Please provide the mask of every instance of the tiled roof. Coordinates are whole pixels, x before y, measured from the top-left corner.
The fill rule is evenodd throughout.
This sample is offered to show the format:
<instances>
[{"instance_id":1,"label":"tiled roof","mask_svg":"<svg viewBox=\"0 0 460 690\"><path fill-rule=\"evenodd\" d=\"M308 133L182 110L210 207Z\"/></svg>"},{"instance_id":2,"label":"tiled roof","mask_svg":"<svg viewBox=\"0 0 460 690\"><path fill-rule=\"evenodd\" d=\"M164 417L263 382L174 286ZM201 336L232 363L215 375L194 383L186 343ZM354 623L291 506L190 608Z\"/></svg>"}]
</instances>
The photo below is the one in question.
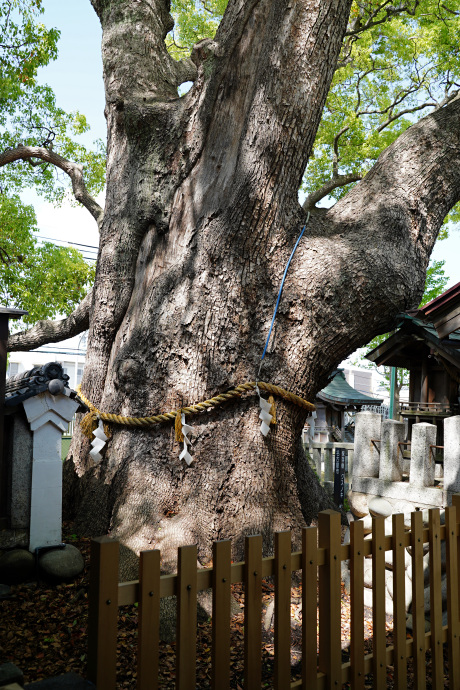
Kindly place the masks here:
<instances>
[{"instance_id":1,"label":"tiled roof","mask_svg":"<svg viewBox=\"0 0 460 690\"><path fill-rule=\"evenodd\" d=\"M80 399L75 391L69 388L68 382L69 378L64 372L61 364L56 362L52 362L41 366L36 366L30 370L13 376L6 379L5 386L5 407L10 407L41 393L48 391L54 394L62 393L80 402L82 409L86 410L86 407Z\"/></svg>"},{"instance_id":2,"label":"tiled roof","mask_svg":"<svg viewBox=\"0 0 460 690\"><path fill-rule=\"evenodd\" d=\"M344 405L348 404L355 405L378 405L382 404L383 400L369 396L356 390L346 381L343 369L338 369L332 381L323 389L318 393L317 397L324 401Z\"/></svg>"}]
</instances>

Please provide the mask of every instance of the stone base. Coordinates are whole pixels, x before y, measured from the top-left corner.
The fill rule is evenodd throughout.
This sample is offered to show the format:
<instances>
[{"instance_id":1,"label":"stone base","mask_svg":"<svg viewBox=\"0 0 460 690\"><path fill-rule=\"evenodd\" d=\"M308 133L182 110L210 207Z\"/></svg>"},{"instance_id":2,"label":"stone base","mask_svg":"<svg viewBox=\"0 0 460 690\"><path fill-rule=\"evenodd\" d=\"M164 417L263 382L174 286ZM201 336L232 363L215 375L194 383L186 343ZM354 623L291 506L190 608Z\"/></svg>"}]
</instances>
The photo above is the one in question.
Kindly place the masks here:
<instances>
[{"instance_id":1,"label":"stone base","mask_svg":"<svg viewBox=\"0 0 460 690\"><path fill-rule=\"evenodd\" d=\"M7 585L16 584L33 581L36 579L36 567L34 555L25 549L14 549L3 552L0 556L0 582Z\"/></svg>"},{"instance_id":2,"label":"stone base","mask_svg":"<svg viewBox=\"0 0 460 690\"><path fill-rule=\"evenodd\" d=\"M68 673L63 675L55 677L34 682L25 686L26 690L90 690L95 688L94 684L84 679L80 676L74 673Z\"/></svg>"},{"instance_id":3,"label":"stone base","mask_svg":"<svg viewBox=\"0 0 460 690\"><path fill-rule=\"evenodd\" d=\"M62 548L57 548L44 551L39 555L38 562L40 575L51 582L70 582L82 572L84 568L84 560L79 550L73 545L67 544Z\"/></svg>"},{"instance_id":4,"label":"stone base","mask_svg":"<svg viewBox=\"0 0 460 690\"><path fill-rule=\"evenodd\" d=\"M442 489L434 487L416 487L408 482L391 482L370 477L354 477L352 481L352 490L356 492L400 500L404 500L429 507L444 507L447 503L447 495Z\"/></svg>"},{"instance_id":5,"label":"stone base","mask_svg":"<svg viewBox=\"0 0 460 690\"><path fill-rule=\"evenodd\" d=\"M28 532L26 530L12 529L2 529L0 532L0 550L16 548L28 548L29 538Z\"/></svg>"}]
</instances>

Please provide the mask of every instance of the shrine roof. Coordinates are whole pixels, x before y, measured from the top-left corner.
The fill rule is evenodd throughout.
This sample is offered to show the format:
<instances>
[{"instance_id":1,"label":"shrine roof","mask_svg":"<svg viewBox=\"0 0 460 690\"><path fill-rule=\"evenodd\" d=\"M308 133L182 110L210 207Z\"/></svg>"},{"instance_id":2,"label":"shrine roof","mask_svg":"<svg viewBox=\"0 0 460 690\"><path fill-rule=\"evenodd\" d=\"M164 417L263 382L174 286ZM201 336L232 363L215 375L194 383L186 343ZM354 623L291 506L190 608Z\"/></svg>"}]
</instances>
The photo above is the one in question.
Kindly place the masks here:
<instances>
[{"instance_id":1,"label":"shrine roof","mask_svg":"<svg viewBox=\"0 0 460 690\"><path fill-rule=\"evenodd\" d=\"M411 312L398 315L397 330L384 341L366 355L366 358L373 362L378 366L385 365L405 368L409 369L423 359L430 353L439 357L460 370L460 330L451 331L447 337L440 337L437 329L434 324L426 322Z\"/></svg>"},{"instance_id":2,"label":"shrine roof","mask_svg":"<svg viewBox=\"0 0 460 690\"><path fill-rule=\"evenodd\" d=\"M460 328L460 282L459 282L425 305L416 310L410 310L407 315L416 317L427 323L432 324L436 330L440 338L448 336Z\"/></svg>"},{"instance_id":3,"label":"shrine roof","mask_svg":"<svg viewBox=\"0 0 460 690\"><path fill-rule=\"evenodd\" d=\"M318 398L326 402L343 405L382 405L383 399L370 396L360 392L351 386L346 380L343 369L337 369L335 375L331 382L317 394Z\"/></svg>"}]
</instances>

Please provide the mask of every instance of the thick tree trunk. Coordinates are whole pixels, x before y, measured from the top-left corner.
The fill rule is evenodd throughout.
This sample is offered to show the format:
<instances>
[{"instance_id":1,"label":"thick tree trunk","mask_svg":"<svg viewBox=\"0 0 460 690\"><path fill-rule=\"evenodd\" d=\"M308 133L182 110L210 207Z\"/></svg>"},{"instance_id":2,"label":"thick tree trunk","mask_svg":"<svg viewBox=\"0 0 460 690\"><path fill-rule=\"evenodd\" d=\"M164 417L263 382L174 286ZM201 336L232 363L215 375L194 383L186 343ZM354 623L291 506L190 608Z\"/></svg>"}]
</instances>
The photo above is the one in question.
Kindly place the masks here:
<instances>
[{"instance_id":1,"label":"thick tree trunk","mask_svg":"<svg viewBox=\"0 0 460 690\"><path fill-rule=\"evenodd\" d=\"M193 49L192 62L174 63L165 52L164 37L170 26L167 0L91 0L102 22L108 132L107 200L101 227L101 246L90 316L89 350L82 391L103 411L140 417L180 408L255 378L285 265L305 219L296 194L310 153L345 31L351 0L231 0L214 41L204 41ZM459 103L454 103L408 130L382 157L363 181L325 215L312 217L290 268L271 343L260 378L312 400L334 367L349 353L392 325L395 314L418 303L431 250L444 215L459 198ZM195 440L191 467L180 460L172 426L164 423L148 431L115 426L101 465L95 466L88 455L88 441L77 433L66 466L66 504L83 530L94 534L111 530L127 547L123 576L132 578L134 557L141 548L162 548L165 568L174 567L177 545L198 542L201 561L209 557L212 538L233 538L236 558L241 555L243 535L260 531L269 550L272 530L290 528L296 532L328 503L300 450L300 435L306 413L291 403L277 400L277 424L264 439L259 430L257 398L252 394L191 418ZM177 98L176 85L191 77L195 85L185 97Z\"/></svg>"}]
</instances>

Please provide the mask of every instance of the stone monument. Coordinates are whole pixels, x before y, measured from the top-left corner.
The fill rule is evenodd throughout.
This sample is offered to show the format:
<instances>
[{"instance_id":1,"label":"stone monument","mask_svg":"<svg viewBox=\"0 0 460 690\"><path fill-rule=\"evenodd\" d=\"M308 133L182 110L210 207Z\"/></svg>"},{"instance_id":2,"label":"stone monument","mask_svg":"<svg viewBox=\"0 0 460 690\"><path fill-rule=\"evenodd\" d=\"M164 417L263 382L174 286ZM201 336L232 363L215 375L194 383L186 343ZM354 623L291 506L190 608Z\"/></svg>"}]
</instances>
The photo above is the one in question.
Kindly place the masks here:
<instances>
[{"instance_id":1,"label":"stone monument","mask_svg":"<svg viewBox=\"0 0 460 690\"><path fill-rule=\"evenodd\" d=\"M0 531L0 549L26 548L38 560L40 554L55 547L67 552L61 558L70 559L75 558L74 547L62 545L62 467L61 448L62 436L77 411L86 411L86 407L78 397L77 393L69 388L67 376L59 363L52 362L7 379L5 387L4 411L7 478L6 505L7 528ZM5 554L0 560L0 574L5 560ZM20 554L23 561L26 555Z\"/></svg>"}]
</instances>

